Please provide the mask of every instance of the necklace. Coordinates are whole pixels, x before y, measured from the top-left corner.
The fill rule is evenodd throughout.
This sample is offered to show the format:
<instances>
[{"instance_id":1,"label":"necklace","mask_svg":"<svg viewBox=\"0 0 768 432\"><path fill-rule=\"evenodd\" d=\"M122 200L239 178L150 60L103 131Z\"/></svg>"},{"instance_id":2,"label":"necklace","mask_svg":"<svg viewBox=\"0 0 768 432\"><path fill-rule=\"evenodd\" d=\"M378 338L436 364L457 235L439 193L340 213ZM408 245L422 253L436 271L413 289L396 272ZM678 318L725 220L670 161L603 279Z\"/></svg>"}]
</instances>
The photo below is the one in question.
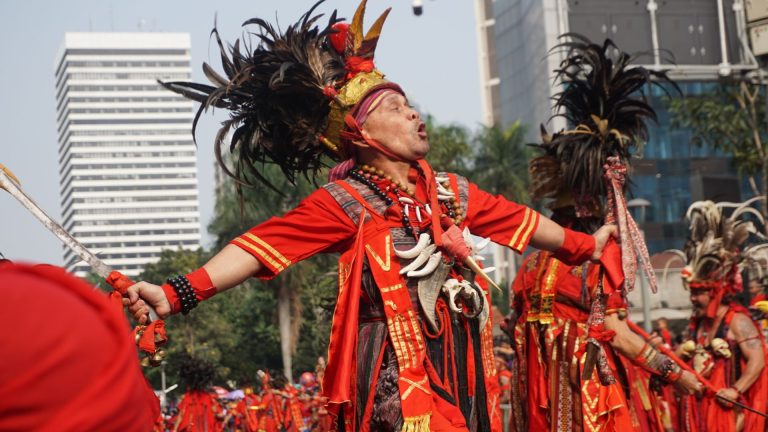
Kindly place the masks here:
<instances>
[{"instance_id":1,"label":"necklace","mask_svg":"<svg viewBox=\"0 0 768 432\"><path fill-rule=\"evenodd\" d=\"M388 207L392 206L396 200L401 206L401 222L407 235L418 238L421 231L421 224L423 220L422 212L430 219L433 210L428 204L420 203L415 197L415 193L406 185L394 180L383 171L367 165L353 167L348 173L350 177L362 183L383 200ZM436 211L441 211L443 216L450 218L452 223L459 225L463 220L463 215L461 210L456 204L455 194L450 191L450 182L445 181L437 184L442 194L439 195L441 208ZM411 223L410 211L412 207L419 225L415 226ZM380 186L381 181L388 182L385 187Z\"/></svg>"}]
</instances>

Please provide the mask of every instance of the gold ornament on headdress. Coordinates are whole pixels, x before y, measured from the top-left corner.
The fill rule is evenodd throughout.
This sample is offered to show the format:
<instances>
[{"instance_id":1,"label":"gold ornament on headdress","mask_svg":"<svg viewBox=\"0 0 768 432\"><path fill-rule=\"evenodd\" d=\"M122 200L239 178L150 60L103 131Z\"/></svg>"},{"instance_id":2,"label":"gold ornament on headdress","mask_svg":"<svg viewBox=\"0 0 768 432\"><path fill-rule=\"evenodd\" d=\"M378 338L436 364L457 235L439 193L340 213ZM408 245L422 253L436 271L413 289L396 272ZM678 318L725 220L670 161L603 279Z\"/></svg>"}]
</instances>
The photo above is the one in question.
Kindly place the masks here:
<instances>
[{"instance_id":1,"label":"gold ornament on headdress","mask_svg":"<svg viewBox=\"0 0 768 432\"><path fill-rule=\"evenodd\" d=\"M327 147L338 154L340 153L341 133L345 126L345 116L373 90L387 84L391 84L380 71L374 69L368 72L362 71L354 75L340 87L330 103L331 111L328 117L328 125L320 140ZM367 0L363 0L358 7L347 31L347 39L343 56L347 59L355 57L360 59L373 61L375 52L382 28L391 8L386 9L379 17L368 31L364 33L363 24Z\"/></svg>"}]
</instances>

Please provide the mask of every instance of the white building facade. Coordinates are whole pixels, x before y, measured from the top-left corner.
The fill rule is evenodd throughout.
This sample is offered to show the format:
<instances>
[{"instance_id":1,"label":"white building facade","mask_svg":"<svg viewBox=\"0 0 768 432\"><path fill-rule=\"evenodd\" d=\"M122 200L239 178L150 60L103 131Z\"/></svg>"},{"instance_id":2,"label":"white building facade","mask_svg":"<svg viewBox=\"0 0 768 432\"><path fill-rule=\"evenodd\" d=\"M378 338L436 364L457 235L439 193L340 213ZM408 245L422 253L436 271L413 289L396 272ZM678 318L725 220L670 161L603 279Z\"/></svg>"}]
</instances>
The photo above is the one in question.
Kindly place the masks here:
<instances>
[{"instance_id":1,"label":"white building facade","mask_svg":"<svg viewBox=\"0 0 768 432\"><path fill-rule=\"evenodd\" d=\"M129 276L139 275L145 264L157 261L163 249L198 249L201 241L196 158L196 149L190 132L195 110L191 102L162 88L156 80L190 80L190 35L179 33L67 33L55 63L62 225L82 243L116 269ZM63 261L68 270L83 277L90 268L65 248Z\"/></svg>"}]
</instances>

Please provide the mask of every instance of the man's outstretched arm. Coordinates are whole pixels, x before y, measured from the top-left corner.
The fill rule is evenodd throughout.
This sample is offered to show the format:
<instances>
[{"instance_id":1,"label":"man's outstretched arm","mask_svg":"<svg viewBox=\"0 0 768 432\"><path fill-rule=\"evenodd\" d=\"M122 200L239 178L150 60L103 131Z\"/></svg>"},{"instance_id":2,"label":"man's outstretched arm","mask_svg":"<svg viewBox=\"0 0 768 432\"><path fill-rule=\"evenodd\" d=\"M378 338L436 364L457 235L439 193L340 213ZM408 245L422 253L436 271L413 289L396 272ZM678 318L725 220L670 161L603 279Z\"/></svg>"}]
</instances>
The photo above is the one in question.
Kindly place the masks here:
<instances>
[{"instance_id":1,"label":"man's outstretched arm","mask_svg":"<svg viewBox=\"0 0 768 432\"><path fill-rule=\"evenodd\" d=\"M226 246L202 267L208 275L215 290L219 293L238 285L260 271L263 266L260 261L253 256L237 246L231 244ZM171 306L167 297L161 286L142 281L128 288L128 298L124 299L124 303L135 318L141 323L145 322L148 311L145 302L150 303L162 319L171 314Z\"/></svg>"}]
</instances>

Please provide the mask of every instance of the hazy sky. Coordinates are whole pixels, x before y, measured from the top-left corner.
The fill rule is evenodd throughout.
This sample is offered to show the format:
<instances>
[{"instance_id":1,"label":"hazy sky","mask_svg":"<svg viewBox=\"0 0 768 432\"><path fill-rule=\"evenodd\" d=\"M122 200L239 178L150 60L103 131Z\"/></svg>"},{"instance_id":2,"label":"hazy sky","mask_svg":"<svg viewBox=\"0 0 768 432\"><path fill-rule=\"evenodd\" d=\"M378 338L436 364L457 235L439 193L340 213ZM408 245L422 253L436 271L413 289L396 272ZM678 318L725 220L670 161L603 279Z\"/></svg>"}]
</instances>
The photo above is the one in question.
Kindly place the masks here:
<instances>
[{"instance_id":1,"label":"hazy sky","mask_svg":"<svg viewBox=\"0 0 768 432\"><path fill-rule=\"evenodd\" d=\"M4 17L0 32L0 82L3 88L0 103L0 161L18 176L25 191L56 220L60 219L59 185L54 82L54 58L62 43L64 32L143 31L187 32L191 34L193 77L194 81L204 81L200 66L204 60L218 66L215 43L210 43L209 34L216 16L222 37L230 41L241 36L241 23L256 15L274 22L276 13L280 23L291 23L312 4L312 0L221 0L204 2L195 0L0 0L0 16ZM474 129L480 121L481 113L477 41L475 30L474 0L430 0L425 2L424 13L420 18L413 15L410 0L369 0L366 27L388 6L393 6L377 51L377 66L393 80L401 84L414 102L423 112L432 114L441 123L459 123ZM0 190L0 252L9 259L62 264L61 244L11 197ZM198 158L202 227L205 246L210 241L206 228L213 211L213 160L212 139L217 120L205 118L198 136L199 151ZM329 0L319 8L326 13L338 8L340 16L351 19L358 0Z\"/></svg>"}]
</instances>

